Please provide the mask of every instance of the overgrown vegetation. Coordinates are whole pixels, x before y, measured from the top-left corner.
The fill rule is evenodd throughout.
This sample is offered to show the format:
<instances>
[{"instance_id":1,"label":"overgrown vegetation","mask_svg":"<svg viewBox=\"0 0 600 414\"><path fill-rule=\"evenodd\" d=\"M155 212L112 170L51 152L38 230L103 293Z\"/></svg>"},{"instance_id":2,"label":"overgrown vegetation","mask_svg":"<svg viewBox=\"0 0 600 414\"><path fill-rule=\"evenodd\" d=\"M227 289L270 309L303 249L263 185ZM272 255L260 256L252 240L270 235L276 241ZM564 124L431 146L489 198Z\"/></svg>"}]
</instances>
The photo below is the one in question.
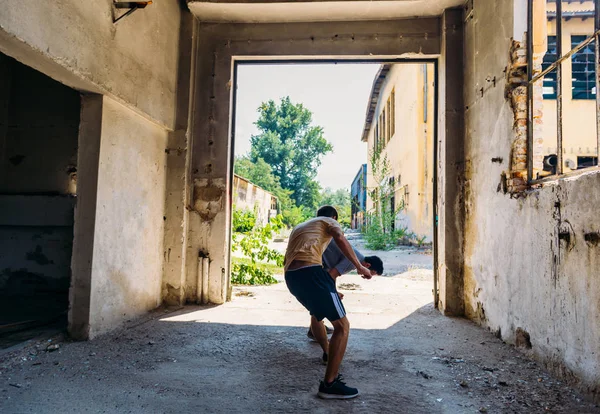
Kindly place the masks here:
<instances>
[{"instance_id":1,"label":"overgrown vegetation","mask_svg":"<svg viewBox=\"0 0 600 414\"><path fill-rule=\"evenodd\" d=\"M250 231L255 227L256 221L256 215L254 211L248 210L244 210L236 209L235 204L233 207L233 227L232 229L234 233L246 233Z\"/></svg>"},{"instance_id":2,"label":"overgrown vegetation","mask_svg":"<svg viewBox=\"0 0 600 414\"><path fill-rule=\"evenodd\" d=\"M405 208L403 200L392 202L395 191L395 181L389 179L392 172L389 160L380 147L369 151L369 161L371 174L374 182L378 184L373 188L369 188L370 194L374 207L371 211L366 212L367 224L363 229L363 233L367 248L373 250L388 250L400 244L415 244L420 248L424 243L427 236L419 236L409 231L407 227L397 225L396 220L399 213Z\"/></svg>"},{"instance_id":3,"label":"overgrown vegetation","mask_svg":"<svg viewBox=\"0 0 600 414\"><path fill-rule=\"evenodd\" d=\"M386 154L384 154L380 146L369 151L369 159L370 169L373 180L377 185L373 188L369 188L370 196L374 206L373 210L366 213L367 223L363 231L367 248L374 250L387 250L392 248L397 245L399 240L408 236L408 232L406 228L396 228L395 224L397 215L404 207L403 202L395 207L392 202L395 190L395 182L388 178L392 172L390 164Z\"/></svg>"},{"instance_id":4,"label":"overgrown vegetation","mask_svg":"<svg viewBox=\"0 0 600 414\"><path fill-rule=\"evenodd\" d=\"M273 277L274 271L273 265L269 265L270 262L278 268L283 266L284 255L269 247L269 243L273 238L276 233L284 227L282 216L279 215L274 218L266 225L261 227L256 225L249 231L245 233L234 232L232 236L232 252L239 251L244 255L244 259L237 259L232 262L232 283L236 284L253 285L260 285L277 283L277 280ZM236 215L234 214L234 219L233 228L241 227L241 223L236 221ZM237 220L239 220L239 214Z\"/></svg>"}]
</instances>

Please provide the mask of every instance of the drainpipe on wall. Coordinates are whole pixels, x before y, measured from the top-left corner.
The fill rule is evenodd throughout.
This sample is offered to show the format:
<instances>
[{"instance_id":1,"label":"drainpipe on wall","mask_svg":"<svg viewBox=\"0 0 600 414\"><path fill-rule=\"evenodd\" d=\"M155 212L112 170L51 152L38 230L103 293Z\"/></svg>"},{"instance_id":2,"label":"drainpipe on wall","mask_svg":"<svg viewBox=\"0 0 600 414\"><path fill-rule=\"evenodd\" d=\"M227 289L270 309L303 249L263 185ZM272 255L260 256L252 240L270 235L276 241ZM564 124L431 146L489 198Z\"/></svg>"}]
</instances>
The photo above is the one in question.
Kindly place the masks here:
<instances>
[{"instance_id":1,"label":"drainpipe on wall","mask_svg":"<svg viewBox=\"0 0 600 414\"><path fill-rule=\"evenodd\" d=\"M208 304L208 292L209 270L209 257L203 257L203 254L201 253L198 258L197 284L197 302L200 304Z\"/></svg>"}]
</instances>

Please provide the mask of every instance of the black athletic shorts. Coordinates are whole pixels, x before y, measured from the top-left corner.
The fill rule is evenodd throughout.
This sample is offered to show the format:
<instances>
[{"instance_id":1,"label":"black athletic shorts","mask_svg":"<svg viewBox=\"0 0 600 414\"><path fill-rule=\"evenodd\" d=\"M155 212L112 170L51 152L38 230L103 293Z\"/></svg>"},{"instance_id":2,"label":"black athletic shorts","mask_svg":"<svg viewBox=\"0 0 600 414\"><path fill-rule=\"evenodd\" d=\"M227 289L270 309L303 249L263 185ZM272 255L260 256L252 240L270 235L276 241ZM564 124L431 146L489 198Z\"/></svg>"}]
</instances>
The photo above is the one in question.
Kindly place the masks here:
<instances>
[{"instance_id":1,"label":"black athletic shorts","mask_svg":"<svg viewBox=\"0 0 600 414\"><path fill-rule=\"evenodd\" d=\"M338 295L336 288L334 279L326 272L322 266L316 265L293 270L288 270L285 274L285 279L289 290L297 299L316 319L320 321L326 318L330 321L334 321L343 318L346 314L344 307Z\"/></svg>"}]
</instances>

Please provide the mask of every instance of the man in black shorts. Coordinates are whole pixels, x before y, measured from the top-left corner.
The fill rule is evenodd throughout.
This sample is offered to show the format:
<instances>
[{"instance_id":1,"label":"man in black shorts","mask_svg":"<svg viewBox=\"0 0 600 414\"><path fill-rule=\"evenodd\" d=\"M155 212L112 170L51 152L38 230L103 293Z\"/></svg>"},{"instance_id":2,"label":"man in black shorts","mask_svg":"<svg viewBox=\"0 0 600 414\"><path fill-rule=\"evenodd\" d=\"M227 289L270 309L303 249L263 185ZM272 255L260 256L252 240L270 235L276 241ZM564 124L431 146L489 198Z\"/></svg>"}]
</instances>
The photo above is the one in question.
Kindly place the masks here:
<instances>
[{"instance_id":1,"label":"man in black shorts","mask_svg":"<svg viewBox=\"0 0 600 414\"><path fill-rule=\"evenodd\" d=\"M334 331L329 344L328 362L324 378L319 387L318 396L327 399L346 399L358 396L358 390L347 386L341 379L338 371L346 349L349 332L349 324L344 307L338 296L334 279L322 268L322 256L329 243L333 238L342 252L355 267L358 273L368 280L372 277L371 271L361 264L348 241L347 241L337 220L338 214L333 206L323 206L318 210L316 218L307 221L295 227L290 236L284 263L285 279L289 290L311 314L311 327L317 341L322 342L322 334L327 341L325 329L321 328L321 322L325 317L333 324Z\"/></svg>"}]
</instances>

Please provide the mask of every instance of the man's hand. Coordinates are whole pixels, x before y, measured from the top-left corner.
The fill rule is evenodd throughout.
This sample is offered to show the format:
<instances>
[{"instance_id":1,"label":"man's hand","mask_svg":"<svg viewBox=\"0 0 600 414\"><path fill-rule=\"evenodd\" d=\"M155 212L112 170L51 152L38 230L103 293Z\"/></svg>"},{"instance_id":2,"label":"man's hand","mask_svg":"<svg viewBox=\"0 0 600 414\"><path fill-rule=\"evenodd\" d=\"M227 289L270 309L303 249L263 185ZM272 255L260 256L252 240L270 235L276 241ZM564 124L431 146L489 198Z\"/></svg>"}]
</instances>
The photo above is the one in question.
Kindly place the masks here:
<instances>
[{"instance_id":1,"label":"man's hand","mask_svg":"<svg viewBox=\"0 0 600 414\"><path fill-rule=\"evenodd\" d=\"M344 294L343 294L339 292L337 293L340 300L343 300L344 296Z\"/></svg>"},{"instance_id":2,"label":"man's hand","mask_svg":"<svg viewBox=\"0 0 600 414\"><path fill-rule=\"evenodd\" d=\"M365 279L371 279L372 277L371 271L369 269L362 265L361 265L357 267L357 272Z\"/></svg>"},{"instance_id":3,"label":"man's hand","mask_svg":"<svg viewBox=\"0 0 600 414\"><path fill-rule=\"evenodd\" d=\"M344 255L356 268L358 273L362 275L363 278L367 279L371 279L372 275L369 269L362 265L358 259L352 247L345 237L340 227L333 227L329 229L329 233L333 238L340 249Z\"/></svg>"}]
</instances>

